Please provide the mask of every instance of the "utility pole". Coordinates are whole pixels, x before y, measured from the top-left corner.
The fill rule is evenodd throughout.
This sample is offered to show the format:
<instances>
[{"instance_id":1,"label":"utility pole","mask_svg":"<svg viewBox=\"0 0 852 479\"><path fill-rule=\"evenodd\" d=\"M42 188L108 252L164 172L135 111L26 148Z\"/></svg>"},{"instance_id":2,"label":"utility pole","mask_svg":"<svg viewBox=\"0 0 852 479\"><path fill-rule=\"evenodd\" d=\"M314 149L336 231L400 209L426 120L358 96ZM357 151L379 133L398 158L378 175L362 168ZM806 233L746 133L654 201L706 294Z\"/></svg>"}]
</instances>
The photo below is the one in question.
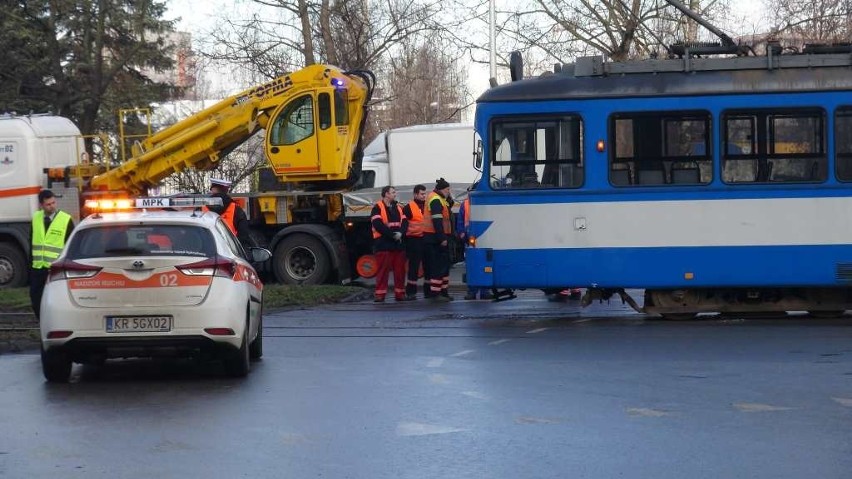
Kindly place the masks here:
<instances>
[{"instance_id":1,"label":"utility pole","mask_svg":"<svg viewBox=\"0 0 852 479\"><path fill-rule=\"evenodd\" d=\"M495 0L489 0L489 34L490 56L490 70L489 77L492 79L496 79L496 25Z\"/></svg>"}]
</instances>

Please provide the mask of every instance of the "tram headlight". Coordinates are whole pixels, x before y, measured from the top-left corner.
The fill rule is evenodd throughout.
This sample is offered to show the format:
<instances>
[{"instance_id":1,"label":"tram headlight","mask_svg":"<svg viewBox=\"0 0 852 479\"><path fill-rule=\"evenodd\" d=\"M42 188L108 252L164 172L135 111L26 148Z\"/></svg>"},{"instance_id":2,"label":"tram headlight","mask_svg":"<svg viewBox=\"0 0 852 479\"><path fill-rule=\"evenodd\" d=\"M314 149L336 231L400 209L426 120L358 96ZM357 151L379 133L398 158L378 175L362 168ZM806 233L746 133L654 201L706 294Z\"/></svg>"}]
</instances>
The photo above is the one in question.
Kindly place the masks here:
<instances>
[{"instance_id":1,"label":"tram headlight","mask_svg":"<svg viewBox=\"0 0 852 479\"><path fill-rule=\"evenodd\" d=\"M471 235L467 237L467 243L469 247L476 247L476 237Z\"/></svg>"}]
</instances>

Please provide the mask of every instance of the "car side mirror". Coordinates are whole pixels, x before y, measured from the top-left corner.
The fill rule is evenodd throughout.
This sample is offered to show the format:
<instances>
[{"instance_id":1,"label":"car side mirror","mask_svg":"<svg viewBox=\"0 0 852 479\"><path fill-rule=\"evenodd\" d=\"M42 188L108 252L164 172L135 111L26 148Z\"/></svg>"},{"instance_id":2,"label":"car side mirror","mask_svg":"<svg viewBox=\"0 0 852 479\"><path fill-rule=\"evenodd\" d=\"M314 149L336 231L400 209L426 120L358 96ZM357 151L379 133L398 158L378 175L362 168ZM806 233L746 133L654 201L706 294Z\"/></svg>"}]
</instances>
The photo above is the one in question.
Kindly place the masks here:
<instances>
[{"instance_id":1,"label":"car side mirror","mask_svg":"<svg viewBox=\"0 0 852 479\"><path fill-rule=\"evenodd\" d=\"M268 249L264 248L256 247L249 248L251 257L252 263L262 263L272 258L272 253Z\"/></svg>"}]
</instances>

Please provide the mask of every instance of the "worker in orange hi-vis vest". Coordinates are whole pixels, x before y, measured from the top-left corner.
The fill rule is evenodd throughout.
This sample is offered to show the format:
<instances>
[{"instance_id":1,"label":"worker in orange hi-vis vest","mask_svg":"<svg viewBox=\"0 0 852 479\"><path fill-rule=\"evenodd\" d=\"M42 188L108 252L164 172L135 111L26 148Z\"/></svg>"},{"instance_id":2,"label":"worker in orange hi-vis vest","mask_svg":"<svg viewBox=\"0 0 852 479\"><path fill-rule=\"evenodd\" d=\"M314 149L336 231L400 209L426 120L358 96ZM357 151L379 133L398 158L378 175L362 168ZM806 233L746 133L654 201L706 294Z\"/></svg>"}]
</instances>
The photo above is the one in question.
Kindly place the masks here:
<instances>
[{"instance_id":1,"label":"worker in orange hi-vis vest","mask_svg":"<svg viewBox=\"0 0 852 479\"><path fill-rule=\"evenodd\" d=\"M450 184L443 178L438 178L434 190L427 199L426 207L430 220L425 223L424 238L426 257L425 261L428 265L428 279L430 287L430 299L436 302L444 302L454 300L448 293L450 264L449 247L449 239L452 234L452 229L450 209L454 203L450 193Z\"/></svg>"},{"instance_id":2,"label":"worker in orange hi-vis vest","mask_svg":"<svg viewBox=\"0 0 852 479\"><path fill-rule=\"evenodd\" d=\"M216 206L205 207L204 209L215 212L221 216L224 223L239 240L245 246L257 246L250 233L250 228L246 213L233 199L229 194L232 183L226 180L214 178L210 180L210 196L216 198L221 198L223 202L222 207Z\"/></svg>"},{"instance_id":3,"label":"worker in orange hi-vis vest","mask_svg":"<svg viewBox=\"0 0 852 479\"><path fill-rule=\"evenodd\" d=\"M377 264L377 270L374 302L384 302L388 289L388 280L390 272L393 271L394 279L394 296L397 301L406 301L405 288L405 274L406 260L403 239L408 227L408 222L401 207L396 201L396 190L391 186L384 186L381 191L381 198L372 209L371 218L373 237L373 247Z\"/></svg>"},{"instance_id":4,"label":"worker in orange hi-vis vest","mask_svg":"<svg viewBox=\"0 0 852 479\"><path fill-rule=\"evenodd\" d=\"M426 264L424 260L425 249L424 238L424 222L431 220L426 211L426 203L427 189L423 184L417 184L413 190L413 199L402 209L408 221L408 227L405 238L406 254L408 262L408 267L406 287L406 297L411 300L416 299L419 275L422 266L425 278L430 277L426 271ZM429 283L424 280L424 298L429 296Z\"/></svg>"}]
</instances>

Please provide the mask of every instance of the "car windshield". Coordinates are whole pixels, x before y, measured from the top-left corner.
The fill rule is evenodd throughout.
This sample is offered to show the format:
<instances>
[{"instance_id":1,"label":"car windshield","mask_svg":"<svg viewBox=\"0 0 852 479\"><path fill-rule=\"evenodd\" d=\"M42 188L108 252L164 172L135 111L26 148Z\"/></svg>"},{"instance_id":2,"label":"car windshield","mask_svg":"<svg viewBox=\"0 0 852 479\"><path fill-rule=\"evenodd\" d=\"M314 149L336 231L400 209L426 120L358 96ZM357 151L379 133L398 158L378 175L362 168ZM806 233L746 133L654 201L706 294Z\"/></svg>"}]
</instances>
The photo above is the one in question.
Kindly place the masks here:
<instances>
[{"instance_id":1,"label":"car windshield","mask_svg":"<svg viewBox=\"0 0 852 479\"><path fill-rule=\"evenodd\" d=\"M68 246L68 258L73 259L130 255L139 256L161 256L165 255L196 256L213 256L216 252L215 241L210 231L200 227L189 225L104 225L104 226L80 230Z\"/></svg>"}]
</instances>

